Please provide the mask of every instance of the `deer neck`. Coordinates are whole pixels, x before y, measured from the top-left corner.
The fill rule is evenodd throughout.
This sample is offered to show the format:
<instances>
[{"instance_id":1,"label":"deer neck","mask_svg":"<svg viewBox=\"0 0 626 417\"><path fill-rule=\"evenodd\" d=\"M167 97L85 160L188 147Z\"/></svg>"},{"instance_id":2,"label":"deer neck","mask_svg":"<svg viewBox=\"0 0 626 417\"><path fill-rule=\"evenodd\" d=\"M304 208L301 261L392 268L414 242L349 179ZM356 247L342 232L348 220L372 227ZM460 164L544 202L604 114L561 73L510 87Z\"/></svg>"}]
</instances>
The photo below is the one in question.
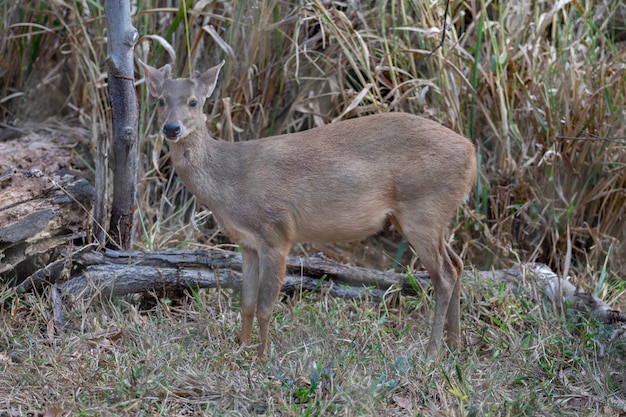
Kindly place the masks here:
<instances>
[{"instance_id":1,"label":"deer neck","mask_svg":"<svg viewBox=\"0 0 626 417\"><path fill-rule=\"evenodd\" d=\"M185 185L199 201L213 209L213 202L218 202L226 200L228 196L232 194L231 182L226 179L235 178L237 160L229 151L229 143L219 141L211 137L207 130L204 126L193 131L187 136L177 142L170 143L170 153L175 170Z\"/></svg>"}]
</instances>

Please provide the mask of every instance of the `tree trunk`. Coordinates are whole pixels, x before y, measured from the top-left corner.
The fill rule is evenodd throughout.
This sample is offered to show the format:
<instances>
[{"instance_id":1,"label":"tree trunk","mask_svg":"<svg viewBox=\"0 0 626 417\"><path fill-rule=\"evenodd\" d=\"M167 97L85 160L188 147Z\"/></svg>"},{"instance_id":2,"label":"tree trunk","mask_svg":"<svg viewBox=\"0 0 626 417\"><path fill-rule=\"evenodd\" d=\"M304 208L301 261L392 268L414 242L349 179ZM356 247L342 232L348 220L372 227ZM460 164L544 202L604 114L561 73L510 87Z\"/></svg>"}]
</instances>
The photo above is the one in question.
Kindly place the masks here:
<instances>
[{"instance_id":1,"label":"tree trunk","mask_svg":"<svg viewBox=\"0 0 626 417\"><path fill-rule=\"evenodd\" d=\"M107 202L108 164L108 154L109 142L107 132L102 132L99 136L96 148L95 169L96 174L95 179L95 192L92 227L92 233L95 242L104 247L106 244Z\"/></svg>"},{"instance_id":2,"label":"tree trunk","mask_svg":"<svg viewBox=\"0 0 626 417\"><path fill-rule=\"evenodd\" d=\"M110 218L108 246L118 248L129 249L131 244L137 185L137 137L138 115L137 101L134 83L133 49L138 37L138 31L132 26L130 12L130 2L121 0L105 0L108 40L108 54L107 58L108 76L108 88L112 111L112 127L113 131L112 150L114 176L113 185L113 199Z\"/></svg>"}]
</instances>

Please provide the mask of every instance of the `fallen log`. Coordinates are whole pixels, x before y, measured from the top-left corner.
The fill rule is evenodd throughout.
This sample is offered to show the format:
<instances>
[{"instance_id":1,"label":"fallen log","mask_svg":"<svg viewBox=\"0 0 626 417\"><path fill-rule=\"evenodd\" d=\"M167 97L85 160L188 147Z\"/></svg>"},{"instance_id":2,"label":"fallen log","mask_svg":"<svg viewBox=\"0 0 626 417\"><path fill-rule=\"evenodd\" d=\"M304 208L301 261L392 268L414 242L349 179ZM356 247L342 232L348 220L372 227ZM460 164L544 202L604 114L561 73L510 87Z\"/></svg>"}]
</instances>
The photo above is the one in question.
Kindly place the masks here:
<instances>
[{"instance_id":1,"label":"fallen log","mask_svg":"<svg viewBox=\"0 0 626 417\"><path fill-rule=\"evenodd\" d=\"M242 285L242 263L241 254L233 252L199 250L148 252L122 252L107 250L104 254L97 252L87 252L77 257L76 261L86 266L81 275L58 285L60 292L76 296L90 297L103 292L118 295L156 290L179 290L187 288L223 288L240 289ZM427 273L402 274L339 264L318 254L310 257L288 257L284 293L298 290L323 291L335 296L353 298L368 298L379 302L390 291L412 294L429 284L429 278ZM503 270L478 272L466 271L464 277L467 285L492 280L506 283L508 288L515 293L533 286L532 294L538 290L554 304L561 306L565 303L577 310L587 312L604 323L626 322L626 314L610 308L607 303L590 293L585 293L541 264L525 264Z\"/></svg>"},{"instance_id":2,"label":"fallen log","mask_svg":"<svg viewBox=\"0 0 626 417\"><path fill-rule=\"evenodd\" d=\"M565 279L561 278L547 266L539 263L532 263L523 265L517 265L511 268L495 271L486 271L478 273L480 279L493 279L497 281L504 281L513 292L517 293L531 285L542 292L554 306L560 308L565 304L571 305L574 310L582 311L590 314L603 323L626 322L626 314L612 308L602 300L590 293L583 292L580 288L575 286Z\"/></svg>"},{"instance_id":3,"label":"fallen log","mask_svg":"<svg viewBox=\"0 0 626 417\"><path fill-rule=\"evenodd\" d=\"M88 265L81 275L59 285L61 291L74 295L91 296L103 291L116 295L148 291L153 289L170 290L179 290L185 288L225 288L240 289L242 284L242 259L240 253L219 251L193 250L150 252L122 252L107 249L105 254L93 252L77 258L77 262ZM408 293L415 292L406 274L402 274L340 264L332 261L319 254L305 258L289 256L287 260L287 272L283 291L290 292L296 287L308 290L324 290L335 296L357 298L365 296L380 300L385 291L395 286ZM430 277L425 273L417 273L412 276L421 282L427 283Z\"/></svg>"}]
</instances>

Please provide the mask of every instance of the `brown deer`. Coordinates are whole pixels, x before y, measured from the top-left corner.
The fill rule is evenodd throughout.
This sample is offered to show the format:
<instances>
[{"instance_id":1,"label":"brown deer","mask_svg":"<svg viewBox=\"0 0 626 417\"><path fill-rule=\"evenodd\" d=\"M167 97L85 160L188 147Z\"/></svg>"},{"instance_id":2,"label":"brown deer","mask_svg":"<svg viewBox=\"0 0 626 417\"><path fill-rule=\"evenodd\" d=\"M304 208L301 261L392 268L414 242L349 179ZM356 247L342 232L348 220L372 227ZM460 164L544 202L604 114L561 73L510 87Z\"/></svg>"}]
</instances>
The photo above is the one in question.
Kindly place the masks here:
<instances>
[{"instance_id":1,"label":"brown deer","mask_svg":"<svg viewBox=\"0 0 626 417\"><path fill-rule=\"evenodd\" d=\"M222 63L190 78L172 79L169 64L158 70L142 63L148 90L157 99L162 133L168 141L171 160L178 175L198 200L210 209L226 235L239 244L243 261L243 278L240 344L249 345L255 314L258 322L258 356L265 357L268 340L269 321L284 278L286 256L295 242L335 242L361 239L379 231L388 220L410 242L430 276L435 290L434 320L426 354L432 356L441 345L445 323L448 344L455 349L460 346L460 293L462 261L445 241L446 226L470 191L476 175L475 148L466 138L430 120L404 113L378 114L331 124L305 131L244 142L232 143L216 140L209 135L202 106L215 89Z\"/></svg>"}]
</instances>

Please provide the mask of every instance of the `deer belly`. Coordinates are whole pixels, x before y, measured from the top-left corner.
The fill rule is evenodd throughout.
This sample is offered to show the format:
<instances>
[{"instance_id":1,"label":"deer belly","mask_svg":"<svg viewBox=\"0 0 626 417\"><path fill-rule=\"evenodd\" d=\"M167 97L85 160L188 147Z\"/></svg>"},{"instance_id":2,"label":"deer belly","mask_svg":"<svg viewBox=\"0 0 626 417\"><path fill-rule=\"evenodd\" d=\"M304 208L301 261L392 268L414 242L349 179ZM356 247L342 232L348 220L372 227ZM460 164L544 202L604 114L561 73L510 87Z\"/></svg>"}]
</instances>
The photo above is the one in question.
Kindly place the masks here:
<instances>
[{"instance_id":1,"label":"deer belly","mask_svg":"<svg viewBox=\"0 0 626 417\"><path fill-rule=\"evenodd\" d=\"M296 241L301 242L314 242L327 243L357 240L362 239L376 233L382 229L391 214L388 209L374 210L357 210L347 211L327 210L321 209L313 215L303 219L298 220L296 230Z\"/></svg>"}]
</instances>

